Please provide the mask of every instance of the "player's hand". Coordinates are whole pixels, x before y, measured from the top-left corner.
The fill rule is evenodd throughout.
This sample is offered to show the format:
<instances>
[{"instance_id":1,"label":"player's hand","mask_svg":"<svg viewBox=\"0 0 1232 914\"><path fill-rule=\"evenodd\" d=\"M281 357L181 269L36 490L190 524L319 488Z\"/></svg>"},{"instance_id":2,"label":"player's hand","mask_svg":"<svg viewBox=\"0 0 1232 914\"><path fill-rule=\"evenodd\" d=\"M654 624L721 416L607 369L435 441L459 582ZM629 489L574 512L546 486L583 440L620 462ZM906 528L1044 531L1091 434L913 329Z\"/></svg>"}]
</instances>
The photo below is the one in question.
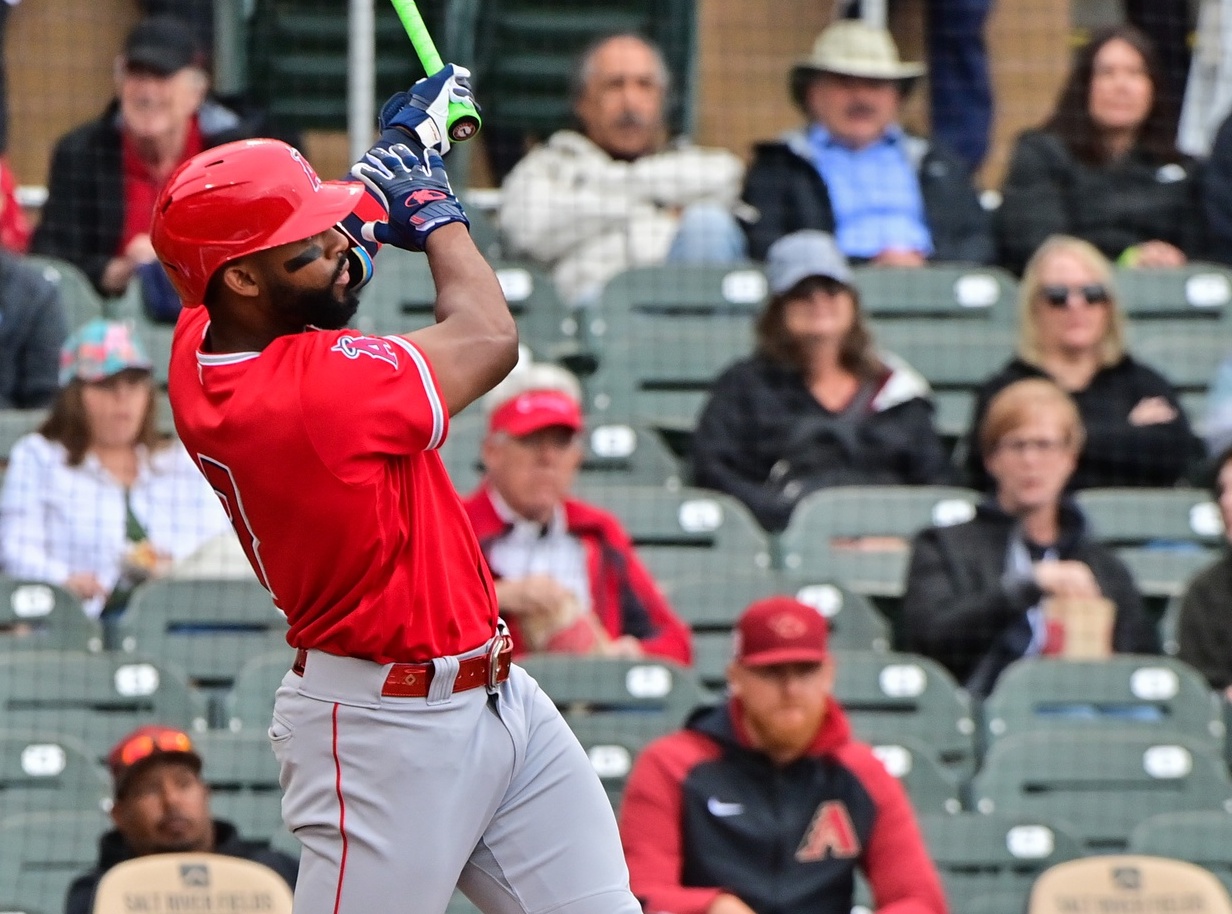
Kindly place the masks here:
<instances>
[{"instance_id":1,"label":"player's hand","mask_svg":"<svg viewBox=\"0 0 1232 914\"><path fill-rule=\"evenodd\" d=\"M475 106L474 95L469 81L470 70L450 63L437 73L419 80L409 90L396 93L383 105L378 118L382 141L391 144L410 136L421 148L434 150L443 156L451 148L446 121L450 101L468 102Z\"/></svg>"},{"instance_id":2,"label":"player's hand","mask_svg":"<svg viewBox=\"0 0 1232 914\"><path fill-rule=\"evenodd\" d=\"M388 213L388 221L367 222L360 230L366 239L412 251L423 251L427 238L432 231L446 224L458 222L469 227L469 222L459 201L453 192L441 158L435 151L426 150L422 160L406 144L396 144L388 148L376 145L352 169L352 174L364 183Z\"/></svg>"},{"instance_id":3,"label":"player's hand","mask_svg":"<svg viewBox=\"0 0 1232 914\"><path fill-rule=\"evenodd\" d=\"M1033 567L1035 580L1039 587L1049 596L1065 598L1091 599L1102 596L1102 592L1090 568L1082 562L1069 560L1064 561L1046 560L1035 563Z\"/></svg>"}]
</instances>

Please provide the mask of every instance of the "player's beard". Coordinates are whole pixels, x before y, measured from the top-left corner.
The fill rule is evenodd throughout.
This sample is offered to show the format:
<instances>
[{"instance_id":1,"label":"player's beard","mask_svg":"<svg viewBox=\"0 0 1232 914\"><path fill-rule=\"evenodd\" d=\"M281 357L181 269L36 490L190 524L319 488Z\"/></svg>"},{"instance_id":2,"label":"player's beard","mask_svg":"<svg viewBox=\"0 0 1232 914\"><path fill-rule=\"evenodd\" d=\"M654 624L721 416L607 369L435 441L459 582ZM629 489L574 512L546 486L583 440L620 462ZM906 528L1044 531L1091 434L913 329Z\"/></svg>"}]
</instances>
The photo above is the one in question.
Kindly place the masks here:
<instances>
[{"instance_id":1,"label":"player's beard","mask_svg":"<svg viewBox=\"0 0 1232 914\"><path fill-rule=\"evenodd\" d=\"M298 325L316 327L320 329L333 330L345 328L357 311L359 302L357 293L349 287L340 293L336 281L346 267L347 260L342 258L328 286L316 289L306 289L285 285L275 293L274 299L288 320Z\"/></svg>"}]
</instances>

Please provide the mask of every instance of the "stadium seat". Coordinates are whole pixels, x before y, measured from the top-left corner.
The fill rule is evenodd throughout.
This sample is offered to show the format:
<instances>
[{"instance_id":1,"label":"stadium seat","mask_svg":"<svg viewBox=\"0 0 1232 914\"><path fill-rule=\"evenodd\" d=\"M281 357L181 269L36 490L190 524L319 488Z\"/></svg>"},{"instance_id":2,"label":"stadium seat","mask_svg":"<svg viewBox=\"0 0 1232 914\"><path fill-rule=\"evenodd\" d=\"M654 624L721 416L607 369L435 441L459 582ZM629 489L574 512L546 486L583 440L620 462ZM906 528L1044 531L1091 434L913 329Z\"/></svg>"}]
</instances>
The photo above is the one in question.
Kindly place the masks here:
<instances>
[{"instance_id":1,"label":"stadium seat","mask_svg":"<svg viewBox=\"0 0 1232 914\"><path fill-rule=\"evenodd\" d=\"M269 914L292 914L292 891L278 873L259 862L221 854L182 852L151 854L119 862L105 873L97 887L93 910L98 913L128 911L175 911L256 910Z\"/></svg>"},{"instance_id":2,"label":"stadium seat","mask_svg":"<svg viewBox=\"0 0 1232 914\"><path fill-rule=\"evenodd\" d=\"M22 410L18 409L0 409L0 462L7 462L13 446L21 437L36 431L47 417L49 412L45 409Z\"/></svg>"},{"instance_id":3,"label":"stadium seat","mask_svg":"<svg viewBox=\"0 0 1232 914\"><path fill-rule=\"evenodd\" d=\"M1093 730L1027 732L1005 737L992 744L971 786L976 811L1040 817L1065 824L1081 839L1088 853L1112 853L1125 849L1131 831L1141 821L1160 812L1232 809L1232 786L1224 765L1207 743L1176 734L1145 733L1132 727L1122 730L1100 728Z\"/></svg>"},{"instance_id":4,"label":"stadium seat","mask_svg":"<svg viewBox=\"0 0 1232 914\"><path fill-rule=\"evenodd\" d=\"M1128 566L1143 594L1160 602L1180 592L1194 573L1214 561L1223 545L1223 525L1217 506L1212 502L1209 491L1201 489L1155 489L1110 488L1083 490L1076 494L1077 502L1089 519L1093 536L1112 547Z\"/></svg>"},{"instance_id":5,"label":"stadium seat","mask_svg":"<svg viewBox=\"0 0 1232 914\"><path fill-rule=\"evenodd\" d=\"M984 701L983 712L988 744L1011 734L1038 731L1055 731L1138 728L1183 734L1206 743L1213 753L1221 753L1225 738L1221 703L1198 672L1179 660L1161 656L1115 655L1104 659L1087 661L1032 657L1014 662L1001 674L991 695Z\"/></svg>"},{"instance_id":6,"label":"stadium seat","mask_svg":"<svg viewBox=\"0 0 1232 914\"><path fill-rule=\"evenodd\" d=\"M1224 810L1205 810L1161 813L1139 823L1130 834L1128 849L1131 853L1151 855L1182 860L1199 865L1215 874L1227 889L1232 890L1232 856L1227 851L1232 845L1232 814Z\"/></svg>"},{"instance_id":7,"label":"stadium seat","mask_svg":"<svg viewBox=\"0 0 1232 914\"><path fill-rule=\"evenodd\" d=\"M83 613L80 599L62 587L41 582L26 582L0 574L0 654L8 651L36 649L99 651L103 648L103 633L100 624Z\"/></svg>"},{"instance_id":8,"label":"stadium seat","mask_svg":"<svg viewBox=\"0 0 1232 914\"><path fill-rule=\"evenodd\" d=\"M1022 912L1034 878L1051 866L1083 855L1079 839L1062 826L1045 819L994 814L963 813L958 815L925 814L920 816L920 824L931 856L941 876L953 911L957 914L983 914L984 908L974 902L981 896L1006 894L1017 898L1017 912Z\"/></svg>"},{"instance_id":9,"label":"stadium seat","mask_svg":"<svg viewBox=\"0 0 1232 914\"><path fill-rule=\"evenodd\" d=\"M141 309L124 318L133 328L135 334L144 345L153 365L153 376L156 388L162 390L166 390L169 371L169 365L174 325L155 322L149 319Z\"/></svg>"},{"instance_id":10,"label":"stadium seat","mask_svg":"<svg viewBox=\"0 0 1232 914\"><path fill-rule=\"evenodd\" d=\"M997 267L950 264L932 264L907 271L899 267L861 266L853 270L853 281L860 294L862 311L872 319L881 321L933 319L940 323L959 321L978 323L1013 325L1017 317L1017 283L1010 273Z\"/></svg>"},{"instance_id":11,"label":"stadium seat","mask_svg":"<svg viewBox=\"0 0 1232 914\"><path fill-rule=\"evenodd\" d=\"M234 732L253 730L261 734L267 733L270 724L276 690L290 669L294 658L294 652L288 647L250 658L240 670L225 701L225 716L228 729Z\"/></svg>"},{"instance_id":12,"label":"stadium seat","mask_svg":"<svg viewBox=\"0 0 1232 914\"><path fill-rule=\"evenodd\" d=\"M912 805L917 814L926 813L952 815L959 813L962 807L960 786L953 772L946 770L937 759L934 752L921 741L911 736L888 740L883 738L872 744L872 750L889 772L899 780L910 797Z\"/></svg>"},{"instance_id":13,"label":"stadium seat","mask_svg":"<svg viewBox=\"0 0 1232 914\"><path fill-rule=\"evenodd\" d=\"M11 816L0 822L0 909L11 914L62 914L68 886L75 877L93 868L98 861L98 839L112 824L102 810L95 810L35 812Z\"/></svg>"},{"instance_id":14,"label":"stadium seat","mask_svg":"<svg viewBox=\"0 0 1232 914\"><path fill-rule=\"evenodd\" d=\"M83 272L73 264L51 256L29 254L24 258L24 262L38 269L46 280L57 287L69 328L76 328L94 318L104 316L106 312L103 299Z\"/></svg>"},{"instance_id":15,"label":"stadium seat","mask_svg":"<svg viewBox=\"0 0 1232 914\"><path fill-rule=\"evenodd\" d=\"M211 730L194 736L194 744L203 761L202 776L210 788L212 810L215 817L232 822L245 837L268 840L285 829L281 817L281 803L282 793L279 781L279 767L265 731L254 729L237 732Z\"/></svg>"},{"instance_id":16,"label":"stadium seat","mask_svg":"<svg viewBox=\"0 0 1232 914\"><path fill-rule=\"evenodd\" d=\"M868 596L899 597L903 594L911 537L926 526L959 523L970 519L981 496L975 491L953 487L857 486L822 489L807 496L799 503L779 541L787 577L832 578L842 580L849 589Z\"/></svg>"},{"instance_id":17,"label":"stadium seat","mask_svg":"<svg viewBox=\"0 0 1232 914\"><path fill-rule=\"evenodd\" d=\"M1118 267L1114 273L1122 311L1132 324L1152 331L1164 321L1173 326L1179 322L1201 323L1209 327L1227 319L1232 312L1232 271L1212 263L1194 262L1181 267L1142 269Z\"/></svg>"},{"instance_id":18,"label":"stadium seat","mask_svg":"<svg viewBox=\"0 0 1232 914\"><path fill-rule=\"evenodd\" d=\"M211 719L223 726L221 700L247 659L286 647L287 618L274 606L270 594L254 579L160 579L147 581L135 589L125 611L119 619L117 635L124 650L145 654L176 670L217 707Z\"/></svg>"},{"instance_id":19,"label":"stadium seat","mask_svg":"<svg viewBox=\"0 0 1232 914\"><path fill-rule=\"evenodd\" d=\"M57 730L78 736L101 755L124 734L142 724L159 723L195 731L206 729L205 709L196 696L191 693L184 679L161 661L141 656L75 651L32 650L0 654L0 719L5 729L24 734Z\"/></svg>"},{"instance_id":20,"label":"stadium seat","mask_svg":"<svg viewBox=\"0 0 1232 914\"><path fill-rule=\"evenodd\" d=\"M708 574L723 576L768 570L773 562L772 543L744 505L730 496L704 489L684 488L673 490L650 486L617 486L607 481L582 478L576 488L578 497L596 504L615 514L622 522L637 548L638 554L662 586L669 587L673 580Z\"/></svg>"},{"instance_id":21,"label":"stadium seat","mask_svg":"<svg viewBox=\"0 0 1232 914\"><path fill-rule=\"evenodd\" d=\"M1134 854L1112 854L1068 861L1049 868L1036 879L1029 897L1025 914L1073 914L1080 911L1191 911L1206 914L1232 914L1232 899L1214 875L1193 864L1178 860Z\"/></svg>"},{"instance_id":22,"label":"stadium seat","mask_svg":"<svg viewBox=\"0 0 1232 914\"><path fill-rule=\"evenodd\" d=\"M913 738L932 751L945 768L959 778L968 777L975 767L975 727L968 695L959 688L947 671L930 659L912 654L866 651L834 651L838 671L833 693L845 709L858 738L871 744L893 744L905 738Z\"/></svg>"},{"instance_id":23,"label":"stadium seat","mask_svg":"<svg viewBox=\"0 0 1232 914\"><path fill-rule=\"evenodd\" d=\"M92 750L79 738L70 734L51 731L22 734L0 731L0 821L15 814L62 810L108 809L111 793L111 784L100 761L100 753Z\"/></svg>"}]
</instances>

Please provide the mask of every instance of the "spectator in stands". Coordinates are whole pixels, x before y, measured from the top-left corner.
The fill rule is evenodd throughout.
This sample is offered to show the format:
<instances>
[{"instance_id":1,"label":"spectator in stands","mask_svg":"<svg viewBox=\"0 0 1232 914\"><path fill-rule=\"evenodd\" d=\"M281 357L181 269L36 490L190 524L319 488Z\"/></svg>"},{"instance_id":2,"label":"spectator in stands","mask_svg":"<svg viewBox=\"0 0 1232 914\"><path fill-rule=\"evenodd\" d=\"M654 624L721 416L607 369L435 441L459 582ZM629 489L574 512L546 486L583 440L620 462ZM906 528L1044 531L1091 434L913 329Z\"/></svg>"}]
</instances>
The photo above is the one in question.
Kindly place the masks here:
<instances>
[{"instance_id":1,"label":"spectator in stands","mask_svg":"<svg viewBox=\"0 0 1232 914\"><path fill-rule=\"evenodd\" d=\"M86 613L95 617L120 611L131 588L148 576L165 573L174 561L193 552L204 542L230 526L217 498L180 443L162 440L157 431L150 360L125 323L96 319L73 331L61 352L60 391L41 429L20 439L13 447L0 494L0 554L6 574L61 585L82 599Z\"/></svg>"},{"instance_id":2,"label":"spectator in stands","mask_svg":"<svg viewBox=\"0 0 1232 914\"><path fill-rule=\"evenodd\" d=\"M1232 701L1232 608L1232 446L1222 452L1215 463L1214 495L1221 514L1228 543L1221 558L1198 574L1189 584L1184 595L1179 616L1179 657L1203 673L1213 689L1223 691L1227 700Z\"/></svg>"},{"instance_id":3,"label":"spectator in stands","mask_svg":"<svg viewBox=\"0 0 1232 914\"><path fill-rule=\"evenodd\" d=\"M116 97L100 117L72 130L58 141L50 164L49 195L32 242L32 251L65 259L82 269L102 295L123 294L134 275L157 281L159 268L148 235L154 201L165 180L180 163L205 148L253 134L235 113L209 100L204 55L187 26L172 17L154 17L141 20L130 33L116 67Z\"/></svg>"},{"instance_id":4,"label":"spectator in stands","mask_svg":"<svg viewBox=\"0 0 1232 914\"><path fill-rule=\"evenodd\" d=\"M951 474L946 453L932 426L931 388L919 374L895 356L876 351L849 268L830 234L804 230L779 240L770 249L766 267L771 295L757 322L757 343L754 355L731 366L715 381L692 440L693 475L698 484L730 493L745 503L769 532L783 530L796 503L808 492L829 486L863 484L927 484L947 481Z\"/></svg>"},{"instance_id":5,"label":"spectator in stands","mask_svg":"<svg viewBox=\"0 0 1232 914\"><path fill-rule=\"evenodd\" d=\"M728 702L696 711L681 730L655 741L639 755L628 781L619 815L632 889L649 911L743 914L773 911L783 914L846 914L852 909L854 878L859 870L871 884L874 910L907 914L945 914L948 906L903 787L865 745L852 739L846 715L832 694L836 663L827 650L827 622L815 609L782 595L752 603L737 622L734 657L727 670Z\"/></svg>"},{"instance_id":6,"label":"spectator in stands","mask_svg":"<svg viewBox=\"0 0 1232 914\"><path fill-rule=\"evenodd\" d=\"M812 229L833 233L843 254L854 260L894 266L919 266L931 260L991 263L995 254L989 219L980 204L966 165L955 155L921 137L907 134L898 123L902 99L925 68L920 64L902 62L890 33L852 19L831 24L816 40L810 57L796 64L790 75L791 98L810 121L807 126L756 146L743 191L743 200L751 208L746 225L749 253L762 260L775 240L796 231Z\"/></svg>"},{"instance_id":7,"label":"spectator in stands","mask_svg":"<svg viewBox=\"0 0 1232 914\"><path fill-rule=\"evenodd\" d=\"M554 365L542 363L519 367L486 398L490 427L481 452L486 473L479 488L465 501L467 511L492 572L501 614L509 622L516 652L554 651L624 657L657 656L687 664L691 662L690 632L672 609L633 550L629 537L616 517L595 506L568 496L584 455L578 438L583 426L580 386L570 373Z\"/></svg>"},{"instance_id":8,"label":"spectator in stands","mask_svg":"<svg viewBox=\"0 0 1232 914\"><path fill-rule=\"evenodd\" d=\"M1228 115L1218 129L1204 174L1202 198L1210 232L1208 254L1210 258L1224 264L1232 265L1232 115Z\"/></svg>"},{"instance_id":9,"label":"spectator in stands","mask_svg":"<svg viewBox=\"0 0 1232 914\"><path fill-rule=\"evenodd\" d=\"M73 880L66 897L64 914L93 914L96 889L106 872L126 860L153 854L186 852L213 853L249 860L271 868L294 889L298 867L297 861L265 843L242 839L233 823L210 818L210 790L201 777L202 761L187 733L166 726L146 725L123 737L107 756L114 783L114 803L110 814L116 828L102 834L97 867Z\"/></svg>"},{"instance_id":10,"label":"spectator in stands","mask_svg":"<svg viewBox=\"0 0 1232 914\"><path fill-rule=\"evenodd\" d=\"M1003 202L998 215L1002 262L1017 273L1048 236L1062 232L1088 240L1109 259L1132 267L1175 267L1201 254L1206 241L1196 163L1176 150L1172 100L1164 91L1157 56L1149 38L1131 26L1125 25L1101 31L1076 53L1071 72L1050 118L1039 128L1024 132L1017 140L1003 187Z\"/></svg>"},{"instance_id":11,"label":"spectator in stands","mask_svg":"<svg viewBox=\"0 0 1232 914\"><path fill-rule=\"evenodd\" d=\"M42 276L40 271L14 254L0 249L0 408L28 409L48 406L58 390L57 376L60 348L68 334L67 318L56 287Z\"/></svg>"},{"instance_id":12,"label":"spectator in stands","mask_svg":"<svg viewBox=\"0 0 1232 914\"><path fill-rule=\"evenodd\" d=\"M975 518L964 523L925 529L914 540L903 604L909 649L939 660L975 695L988 695L1001 671L1017 658L1051 652L1043 604L1050 598L1107 599L1116 607L1111 649L1128 653L1158 653L1158 640L1128 569L1110 550L1090 539L1081 509L1063 494L1083 448L1084 429L1076 404L1057 384L1042 378L1030 378L1008 385L992 399L979 427L979 451L995 483L994 495L977 507Z\"/></svg>"},{"instance_id":13,"label":"spectator in stands","mask_svg":"<svg viewBox=\"0 0 1232 914\"><path fill-rule=\"evenodd\" d=\"M579 304L591 303L609 277L627 268L664 262L726 262L742 256L743 239L730 209L738 193L743 166L739 158L726 150L698 148L680 139L670 142L664 114L670 88L669 73L659 49L634 33L601 38L581 55L572 80L573 110L579 129L558 131L516 165L503 184L499 225L512 253L528 256L550 267L558 289L566 300Z\"/></svg>"},{"instance_id":14,"label":"spectator in stands","mask_svg":"<svg viewBox=\"0 0 1232 914\"><path fill-rule=\"evenodd\" d=\"M979 389L968 441L968 472L976 488L988 489L989 481L978 440L987 404L998 391L1019 379L1044 376L1056 382L1075 399L1088 435L1070 485L1074 489L1107 486L1174 486L1183 476L1190 460L1201 450L1171 384L1152 368L1134 360L1125 349L1124 317L1120 312L1111 264L1090 243L1067 235L1050 237L1031 258L1019 289L1019 325L1017 355Z\"/></svg>"}]
</instances>

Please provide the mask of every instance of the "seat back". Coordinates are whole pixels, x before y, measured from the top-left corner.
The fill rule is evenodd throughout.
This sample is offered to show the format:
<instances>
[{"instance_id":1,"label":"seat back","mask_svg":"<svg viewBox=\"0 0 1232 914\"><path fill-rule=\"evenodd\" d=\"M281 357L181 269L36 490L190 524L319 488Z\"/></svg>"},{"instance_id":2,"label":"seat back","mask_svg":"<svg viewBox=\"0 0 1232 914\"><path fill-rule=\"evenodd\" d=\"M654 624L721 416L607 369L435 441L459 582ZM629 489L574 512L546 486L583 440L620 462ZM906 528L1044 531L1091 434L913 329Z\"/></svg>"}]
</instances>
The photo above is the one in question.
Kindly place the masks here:
<instances>
[{"instance_id":1,"label":"seat back","mask_svg":"<svg viewBox=\"0 0 1232 914\"><path fill-rule=\"evenodd\" d=\"M1196 864L1213 873L1227 889L1232 890L1232 858L1227 852L1232 843L1232 814L1224 810L1193 810L1182 812L1165 812L1151 817L1139 823L1130 834L1128 850L1133 853L1172 858Z\"/></svg>"},{"instance_id":2,"label":"seat back","mask_svg":"<svg viewBox=\"0 0 1232 914\"><path fill-rule=\"evenodd\" d=\"M275 692L290 669L294 658L294 652L288 647L247 659L236 677L225 701L225 718L229 729L236 732L250 729L264 735L270 725Z\"/></svg>"},{"instance_id":3,"label":"seat back","mask_svg":"<svg viewBox=\"0 0 1232 914\"><path fill-rule=\"evenodd\" d=\"M68 888L75 877L94 868L98 857L98 839L111 825L109 818L99 808L94 810L33 812L9 816L0 822L0 910L25 914L61 914Z\"/></svg>"},{"instance_id":4,"label":"seat back","mask_svg":"<svg viewBox=\"0 0 1232 914\"><path fill-rule=\"evenodd\" d=\"M1114 272L1121 310L1132 323L1142 325L1157 325L1163 322L1174 325L1180 322L1197 322L1209 327L1227 318L1232 312L1232 270L1210 263L1194 262L1181 267L1144 269L1117 267Z\"/></svg>"},{"instance_id":5,"label":"seat back","mask_svg":"<svg viewBox=\"0 0 1232 914\"><path fill-rule=\"evenodd\" d=\"M1212 874L1193 864L1182 861L1134 854L1089 857L1058 864L1041 874L1032 888L1026 914L1071 914L1075 911L1162 911L1185 910L1224 914L1232 911L1232 901L1223 887Z\"/></svg>"},{"instance_id":6,"label":"seat back","mask_svg":"<svg viewBox=\"0 0 1232 914\"><path fill-rule=\"evenodd\" d=\"M39 582L25 582L0 574L0 653L13 650L41 649L99 651L103 646L102 626L83 612L80 599L60 586Z\"/></svg>"},{"instance_id":7,"label":"seat back","mask_svg":"<svg viewBox=\"0 0 1232 914\"><path fill-rule=\"evenodd\" d=\"M960 786L955 773L944 768L933 750L915 737L888 739L883 737L871 746L873 752L892 775L898 779L910 797L913 808L919 814L926 813L952 815L959 813L962 807Z\"/></svg>"},{"instance_id":8,"label":"seat back","mask_svg":"<svg viewBox=\"0 0 1232 914\"><path fill-rule=\"evenodd\" d=\"M846 711L857 737L871 744L894 744L903 738L913 738L932 751L935 758L958 777L965 777L973 771L975 758L975 725L968 696L960 689L946 670L928 658L911 654L867 651L833 651L838 668L833 692Z\"/></svg>"},{"instance_id":9,"label":"seat back","mask_svg":"<svg viewBox=\"0 0 1232 914\"><path fill-rule=\"evenodd\" d=\"M1115 655L1099 660L1073 660L1031 657L1014 662L1003 672L982 708L989 743L1008 735L1032 731L1138 727L1183 734L1207 743L1213 753L1223 750L1224 728L1221 704L1199 672L1177 659L1158 656Z\"/></svg>"},{"instance_id":10,"label":"seat back","mask_svg":"<svg viewBox=\"0 0 1232 914\"><path fill-rule=\"evenodd\" d=\"M1046 819L992 814L964 813L957 815L926 814L920 816L920 825L931 856L941 876L953 910L960 912L983 910L973 903L978 896L1003 893L1017 896L1017 911L1023 910L1033 882L1038 875L1055 864L1080 857L1083 851L1079 839L1064 827Z\"/></svg>"},{"instance_id":11,"label":"seat back","mask_svg":"<svg viewBox=\"0 0 1232 914\"><path fill-rule=\"evenodd\" d=\"M910 270L872 265L858 266L853 272L853 281L860 293L862 311L874 320L882 321L932 319L938 322L964 322L1011 325L1016 319L1017 283L1012 275L998 267L951 264L931 264L924 267Z\"/></svg>"},{"instance_id":12,"label":"seat back","mask_svg":"<svg viewBox=\"0 0 1232 914\"><path fill-rule=\"evenodd\" d=\"M1223 808L1232 802L1232 785L1220 758L1206 744L1178 734L1145 733L1137 729L1102 729L1090 730L1030 732L1005 737L991 745L981 769L971 784L976 810L1040 817L1066 823L1082 840L1088 852L1115 852L1124 850L1134 825L1156 813L1181 810Z\"/></svg>"},{"instance_id":13,"label":"seat back","mask_svg":"<svg viewBox=\"0 0 1232 914\"><path fill-rule=\"evenodd\" d=\"M281 815L282 792L279 779L279 766L271 748L267 734L260 729L252 728L234 732L223 730L210 730L194 736L194 745L203 761L202 776L211 790L211 806L214 816L232 822L245 837L267 841L285 830Z\"/></svg>"},{"instance_id":14,"label":"seat back","mask_svg":"<svg viewBox=\"0 0 1232 914\"><path fill-rule=\"evenodd\" d=\"M96 893L93 911L102 914L124 910L162 911L181 910L247 910L267 912L271 914L292 914L292 891L280 875L270 868L254 861L218 854L192 853L169 853L148 855L124 861L109 869L100 881Z\"/></svg>"},{"instance_id":15,"label":"seat back","mask_svg":"<svg viewBox=\"0 0 1232 914\"><path fill-rule=\"evenodd\" d=\"M14 814L60 810L106 809L111 795L111 784L98 758L99 754L74 735L51 731L40 733L14 733L0 730L0 821Z\"/></svg>"},{"instance_id":16,"label":"seat back","mask_svg":"<svg viewBox=\"0 0 1232 914\"><path fill-rule=\"evenodd\" d=\"M52 256L31 254L24 257L23 262L37 270L44 279L56 287L70 329L78 327L92 319L104 316L105 311L103 299L83 272L73 264Z\"/></svg>"},{"instance_id":17,"label":"seat back","mask_svg":"<svg viewBox=\"0 0 1232 914\"><path fill-rule=\"evenodd\" d=\"M47 419L48 409L0 409L0 462L7 462L14 444L22 437L35 431Z\"/></svg>"}]
</instances>

